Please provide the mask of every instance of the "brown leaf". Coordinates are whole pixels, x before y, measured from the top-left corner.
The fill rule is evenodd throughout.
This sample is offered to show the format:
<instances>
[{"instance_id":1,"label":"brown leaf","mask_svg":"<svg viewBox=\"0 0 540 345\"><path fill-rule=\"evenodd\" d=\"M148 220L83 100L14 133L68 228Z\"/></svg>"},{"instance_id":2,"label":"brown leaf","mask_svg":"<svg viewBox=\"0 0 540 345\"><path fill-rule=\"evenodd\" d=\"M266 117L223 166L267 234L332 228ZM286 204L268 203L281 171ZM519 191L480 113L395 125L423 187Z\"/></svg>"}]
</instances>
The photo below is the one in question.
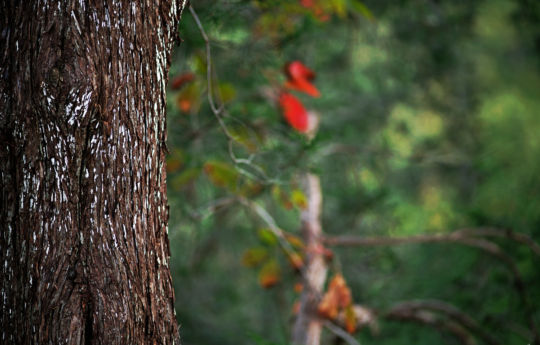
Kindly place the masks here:
<instances>
[{"instance_id":1,"label":"brown leaf","mask_svg":"<svg viewBox=\"0 0 540 345\"><path fill-rule=\"evenodd\" d=\"M195 76L193 73L187 72L175 77L171 82L171 87L174 91L175 90L179 89L186 84L194 80Z\"/></svg>"},{"instance_id":2,"label":"brown leaf","mask_svg":"<svg viewBox=\"0 0 540 345\"><path fill-rule=\"evenodd\" d=\"M293 315L297 315L300 309L300 303L299 301L295 301L292 307L292 313Z\"/></svg>"},{"instance_id":3,"label":"brown leaf","mask_svg":"<svg viewBox=\"0 0 540 345\"><path fill-rule=\"evenodd\" d=\"M345 310L345 329L351 334L355 332L357 328L357 322L356 315L355 313L352 305L349 305Z\"/></svg>"},{"instance_id":4,"label":"brown leaf","mask_svg":"<svg viewBox=\"0 0 540 345\"><path fill-rule=\"evenodd\" d=\"M301 268L304 264L303 260L300 254L299 254L295 252L293 253L292 253L288 256L289 262L294 269L298 270L302 269Z\"/></svg>"},{"instance_id":5,"label":"brown leaf","mask_svg":"<svg viewBox=\"0 0 540 345\"><path fill-rule=\"evenodd\" d=\"M345 308L351 304L352 300L351 293L342 275L338 273L333 278L330 284L329 290L336 290L337 300L338 306L341 308Z\"/></svg>"},{"instance_id":6,"label":"brown leaf","mask_svg":"<svg viewBox=\"0 0 540 345\"><path fill-rule=\"evenodd\" d=\"M303 288L303 284L301 283L295 283L294 287L294 291L297 293L298 293L302 292Z\"/></svg>"},{"instance_id":7,"label":"brown leaf","mask_svg":"<svg viewBox=\"0 0 540 345\"><path fill-rule=\"evenodd\" d=\"M247 249L242 258L242 264L247 267L255 267L262 263L268 256L268 252L267 248L263 247L257 247L253 248Z\"/></svg>"},{"instance_id":8,"label":"brown leaf","mask_svg":"<svg viewBox=\"0 0 540 345\"><path fill-rule=\"evenodd\" d=\"M332 320L336 318L338 314L338 297L335 289L329 289L325 294L322 299L318 306L318 312L320 316L327 318Z\"/></svg>"},{"instance_id":9,"label":"brown leaf","mask_svg":"<svg viewBox=\"0 0 540 345\"><path fill-rule=\"evenodd\" d=\"M269 288L274 286L280 281L281 277L281 271L278 264L276 260L271 260L266 263L261 269L259 273L259 284L264 288Z\"/></svg>"},{"instance_id":10,"label":"brown leaf","mask_svg":"<svg viewBox=\"0 0 540 345\"><path fill-rule=\"evenodd\" d=\"M318 309L319 314L322 316L333 320L338 316L339 310L349 307L351 305L352 301L351 293L342 275L338 273L339 274L335 274L330 283L327 291L319 304Z\"/></svg>"}]
</instances>

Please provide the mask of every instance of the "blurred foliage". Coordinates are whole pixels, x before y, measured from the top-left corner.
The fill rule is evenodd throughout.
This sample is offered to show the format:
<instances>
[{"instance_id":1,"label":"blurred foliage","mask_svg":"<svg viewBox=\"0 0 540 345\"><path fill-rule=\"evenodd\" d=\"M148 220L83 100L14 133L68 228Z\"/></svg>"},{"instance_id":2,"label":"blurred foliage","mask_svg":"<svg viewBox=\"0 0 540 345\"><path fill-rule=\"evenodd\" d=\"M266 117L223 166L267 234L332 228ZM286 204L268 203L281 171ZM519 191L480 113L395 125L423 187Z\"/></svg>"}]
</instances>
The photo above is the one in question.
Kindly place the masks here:
<instances>
[{"instance_id":1,"label":"blurred foliage","mask_svg":"<svg viewBox=\"0 0 540 345\"><path fill-rule=\"evenodd\" d=\"M532 0L437 1L405 0L391 2L347 0L307 1L199 0L193 4L211 41L214 94L225 103L224 124L233 139L230 143L207 103L205 43L191 14L186 9L179 29L183 42L175 51L170 68L171 79L192 72L194 77L168 93L168 168L170 215L171 267L176 290L176 306L183 344L287 344L293 317L295 271L262 228L268 226L234 199L238 196L259 202L286 232L299 234L299 213L306 201L299 189L297 174L308 169L320 174L324 196L323 229L329 235L394 236L449 232L462 227L493 226L521 231L540 241L540 63L540 5ZM497 260L474 249L448 244L428 244L383 248L336 248L331 270L344 273L356 304L385 309L402 300L440 298L468 313L503 344L528 344L527 321L508 269ZM322 96L317 99L298 94L305 106L320 113L320 128L311 141L287 126L268 91L284 82L282 67L291 60L300 60L317 73L315 83ZM457 344L456 339L430 328L412 323L381 322L379 335L363 329L356 335L363 344ZM515 259L525 281L536 319L540 324L540 277L537 258L525 248L500 240L501 247ZM323 343L330 343L332 334L324 334ZM258 283L274 286L265 291Z\"/></svg>"}]
</instances>

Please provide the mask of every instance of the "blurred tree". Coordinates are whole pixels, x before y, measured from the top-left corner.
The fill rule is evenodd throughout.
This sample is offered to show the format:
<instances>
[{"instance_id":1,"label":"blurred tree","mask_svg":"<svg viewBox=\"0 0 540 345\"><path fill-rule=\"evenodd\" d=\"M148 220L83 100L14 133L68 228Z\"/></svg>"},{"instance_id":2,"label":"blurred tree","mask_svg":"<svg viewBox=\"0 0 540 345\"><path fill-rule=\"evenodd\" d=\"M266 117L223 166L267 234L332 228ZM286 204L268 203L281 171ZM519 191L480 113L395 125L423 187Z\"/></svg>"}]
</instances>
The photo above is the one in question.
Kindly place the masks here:
<instances>
[{"instance_id":1,"label":"blurred tree","mask_svg":"<svg viewBox=\"0 0 540 345\"><path fill-rule=\"evenodd\" d=\"M165 184L165 90L169 59L184 1L139 2L125 1L3 1L0 5L0 76L0 180L1 185L0 206L0 271L1 297L0 328L2 344L179 344L178 331L173 309L174 297L169 265L169 244L167 234L168 211Z\"/></svg>"},{"instance_id":2,"label":"blurred tree","mask_svg":"<svg viewBox=\"0 0 540 345\"><path fill-rule=\"evenodd\" d=\"M409 0L390 3L352 0L304 1L200 1L195 5L201 20L187 16L181 28L186 43L176 51L172 70L179 78L192 74L193 78L169 96L171 154L168 158L174 274L184 282L178 291L177 305L187 344L288 344L295 316L291 309L298 295L292 288L302 275L281 240L300 237L301 216L308 199L299 189L302 172L309 171L319 176L325 201L321 219L325 235L323 246L331 247L333 258L327 262L330 280L319 299L349 287L353 302L351 308L321 308L325 311L357 314L357 332L346 338L344 318L322 318L321 343L333 342L336 335L365 344L405 344L460 343L517 344L538 342L539 296L538 247L540 211L538 123L538 75L537 28L538 8L529 1L435 1ZM318 76L303 75L318 91L295 83L281 69L299 60ZM318 130L315 136L304 135L308 117L318 112ZM287 240L296 254L305 259L309 252ZM259 271L255 274L237 268L242 264ZM270 291L256 290L257 280ZM313 100L303 90L320 97Z\"/></svg>"}]
</instances>

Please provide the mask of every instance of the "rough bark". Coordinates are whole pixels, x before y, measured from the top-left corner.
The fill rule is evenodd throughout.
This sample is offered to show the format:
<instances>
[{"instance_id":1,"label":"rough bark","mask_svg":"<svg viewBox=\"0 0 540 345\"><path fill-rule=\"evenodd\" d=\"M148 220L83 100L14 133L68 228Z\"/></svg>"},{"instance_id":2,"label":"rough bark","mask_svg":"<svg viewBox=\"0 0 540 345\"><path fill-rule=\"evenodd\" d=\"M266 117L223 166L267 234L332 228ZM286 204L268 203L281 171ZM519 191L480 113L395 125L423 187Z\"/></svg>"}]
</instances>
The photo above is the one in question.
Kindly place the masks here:
<instances>
[{"instance_id":1,"label":"rough bark","mask_svg":"<svg viewBox=\"0 0 540 345\"><path fill-rule=\"evenodd\" d=\"M298 345L319 345L321 332L324 321L317 316L317 307L324 285L327 273L327 266L322 250L322 228L321 224L322 194L318 176L311 174L306 174L303 179L305 193L308 201L306 209L302 211L301 217L302 223L302 234L304 242L306 245L306 256L305 267L303 272L304 288L300 300L300 307L294 325L292 339L292 343Z\"/></svg>"},{"instance_id":2,"label":"rough bark","mask_svg":"<svg viewBox=\"0 0 540 345\"><path fill-rule=\"evenodd\" d=\"M104 0L12 1L0 3L0 185L0 234L1 344L168 344L179 343L173 304L174 300L169 264L169 247L167 233L168 210L165 185L165 89L170 51L175 40L176 25L184 5L182 0L148 1Z\"/></svg>"}]
</instances>

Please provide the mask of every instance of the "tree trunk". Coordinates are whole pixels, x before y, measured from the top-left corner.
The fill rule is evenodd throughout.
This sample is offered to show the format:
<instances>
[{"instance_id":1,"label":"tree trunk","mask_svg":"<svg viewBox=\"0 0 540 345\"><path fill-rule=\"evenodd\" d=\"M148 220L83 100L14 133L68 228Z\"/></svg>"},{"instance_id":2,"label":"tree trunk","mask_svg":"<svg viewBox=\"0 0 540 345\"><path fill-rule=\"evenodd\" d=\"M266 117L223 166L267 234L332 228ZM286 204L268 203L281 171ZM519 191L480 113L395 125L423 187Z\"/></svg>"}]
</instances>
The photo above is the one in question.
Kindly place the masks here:
<instances>
[{"instance_id":1,"label":"tree trunk","mask_svg":"<svg viewBox=\"0 0 540 345\"><path fill-rule=\"evenodd\" d=\"M169 265L169 247L167 233L168 211L165 182L165 90L170 52L175 39L176 25L184 5L183 0L145 1L109 0L7 1L0 3L0 185L0 281L1 297L0 328L1 344L178 344L178 332L174 312L174 297Z\"/></svg>"},{"instance_id":2,"label":"tree trunk","mask_svg":"<svg viewBox=\"0 0 540 345\"><path fill-rule=\"evenodd\" d=\"M300 306L293 329L292 343L296 345L319 345L322 326L322 321L317 314L317 308L318 302L322 293L327 273L327 266L322 249L322 228L321 224L322 194L318 176L311 174L306 174L303 178L304 189L308 201L306 209L302 211L301 217L302 221L302 235L303 239L306 244L306 262L304 272L304 288L300 300Z\"/></svg>"}]
</instances>

